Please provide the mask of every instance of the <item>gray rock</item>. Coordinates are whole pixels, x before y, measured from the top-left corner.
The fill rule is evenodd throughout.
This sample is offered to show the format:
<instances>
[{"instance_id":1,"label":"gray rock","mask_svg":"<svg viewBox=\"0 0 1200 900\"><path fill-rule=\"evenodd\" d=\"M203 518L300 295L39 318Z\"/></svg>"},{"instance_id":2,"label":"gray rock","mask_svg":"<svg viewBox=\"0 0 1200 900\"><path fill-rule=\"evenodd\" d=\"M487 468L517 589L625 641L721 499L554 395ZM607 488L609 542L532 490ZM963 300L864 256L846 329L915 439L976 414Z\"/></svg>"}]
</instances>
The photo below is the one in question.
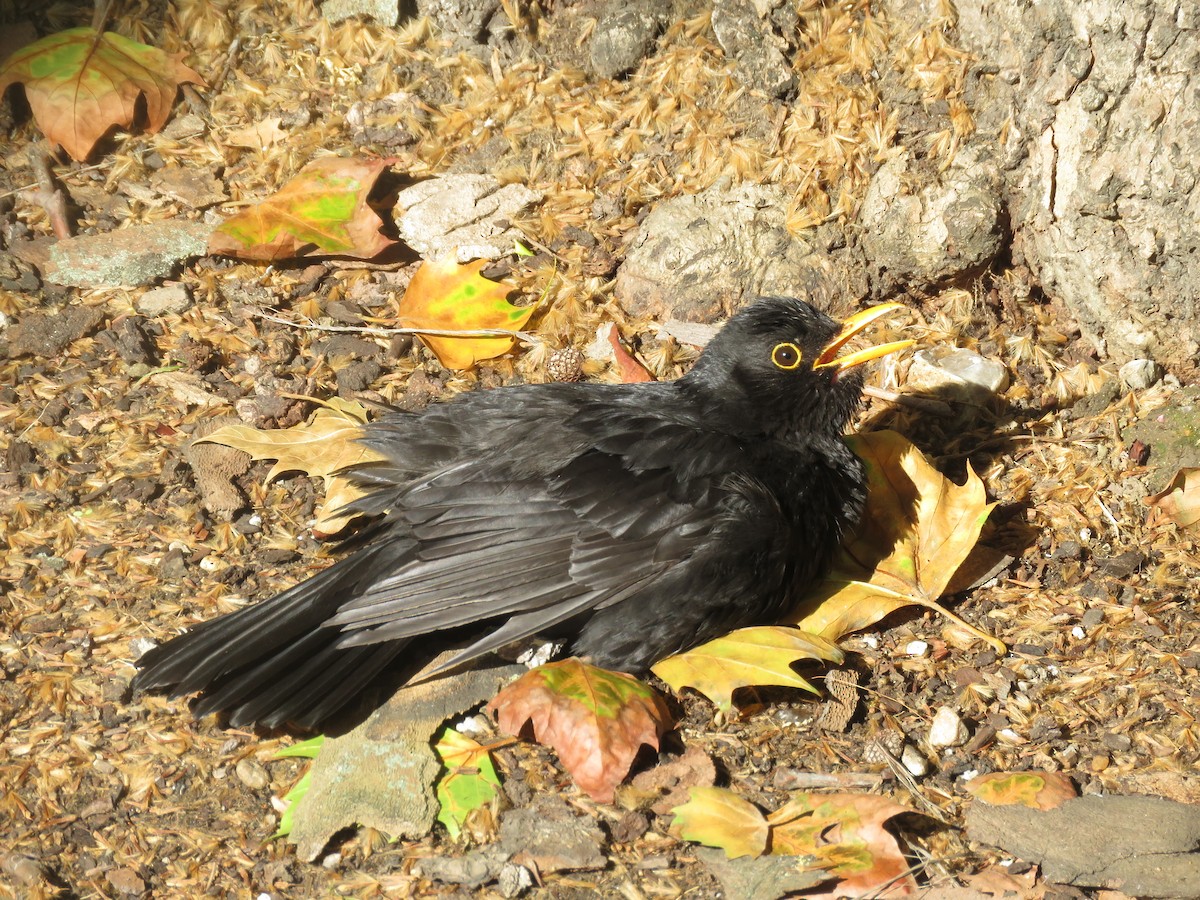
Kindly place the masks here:
<instances>
[{"instance_id":1,"label":"gray rock","mask_svg":"<svg viewBox=\"0 0 1200 900\"><path fill-rule=\"evenodd\" d=\"M1014 231L1020 238L1019 257L1030 267L1047 294L1063 300L1100 353L1120 361L1153 357L1182 372L1196 370L1200 349L1200 132L1195 126L1200 76L1200 6L1175 0L1047 0L1033 4L967 0L957 4L959 39L1000 77L974 80L968 100L977 112L978 140L994 152L997 147L1012 161L1004 184Z\"/></svg>"},{"instance_id":2,"label":"gray rock","mask_svg":"<svg viewBox=\"0 0 1200 900\"><path fill-rule=\"evenodd\" d=\"M615 292L625 309L636 316L661 320L710 321L729 315L749 298L766 294L800 296L827 308L835 297L853 301L866 290L860 274L842 265L819 243L822 231L809 232L811 241L792 236L785 227L785 212L789 198L787 190L776 185L742 184L732 188L719 184L697 194L675 198L658 205L642 223L617 274Z\"/></svg>"},{"instance_id":3,"label":"gray rock","mask_svg":"<svg viewBox=\"0 0 1200 900\"><path fill-rule=\"evenodd\" d=\"M593 71L601 78L613 78L631 71L653 50L654 42L664 25L666 4L656 3L641 3L632 5L614 1L599 17L591 38L589 48Z\"/></svg>"},{"instance_id":4,"label":"gray rock","mask_svg":"<svg viewBox=\"0 0 1200 900\"><path fill-rule=\"evenodd\" d=\"M542 795L530 807L510 810L502 816L500 826L500 846L517 864L529 864L541 874L562 871L603 869L608 863L600 848L605 839L603 833L592 818L575 813L558 795Z\"/></svg>"},{"instance_id":5,"label":"gray rock","mask_svg":"<svg viewBox=\"0 0 1200 900\"><path fill-rule=\"evenodd\" d=\"M1121 380L1130 390L1144 390L1155 384L1162 376L1162 369L1154 359L1136 359L1128 362L1120 367L1119 374Z\"/></svg>"},{"instance_id":6,"label":"gray rock","mask_svg":"<svg viewBox=\"0 0 1200 900\"><path fill-rule=\"evenodd\" d=\"M192 299L189 288L185 285L177 283L151 289L147 291L135 301L135 307L141 314L150 317L182 312L191 305Z\"/></svg>"},{"instance_id":7,"label":"gray rock","mask_svg":"<svg viewBox=\"0 0 1200 900\"><path fill-rule=\"evenodd\" d=\"M776 98L794 91L796 79L786 54L787 44L773 29L770 21L761 15L750 0L718 0L712 8L712 25L715 36L727 57L735 61L743 82Z\"/></svg>"},{"instance_id":8,"label":"gray rock","mask_svg":"<svg viewBox=\"0 0 1200 900\"><path fill-rule=\"evenodd\" d=\"M813 857L789 855L770 855L756 858L748 857L728 859L724 851L712 848L696 847L691 851L714 878L720 882L728 898L754 898L758 900L774 900L808 890L831 879L824 870L812 869Z\"/></svg>"},{"instance_id":9,"label":"gray rock","mask_svg":"<svg viewBox=\"0 0 1200 900\"><path fill-rule=\"evenodd\" d=\"M510 225L510 219L541 200L543 195L520 184L502 185L494 176L478 174L455 174L423 181L400 192L396 204L396 223L401 238L426 259L438 258L454 251L460 263L475 259L493 259L511 253L515 242L523 239L523 234Z\"/></svg>"},{"instance_id":10,"label":"gray rock","mask_svg":"<svg viewBox=\"0 0 1200 900\"><path fill-rule=\"evenodd\" d=\"M863 231L862 246L866 254L872 293L877 299L889 296L899 289L929 290L980 271L998 255L1003 245L1002 207L999 195L998 168L979 153L965 149L941 177L920 174L915 158L906 151L890 159L876 172L865 197L859 219Z\"/></svg>"},{"instance_id":11,"label":"gray rock","mask_svg":"<svg viewBox=\"0 0 1200 900\"><path fill-rule=\"evenodd\" d=\"M1081 887L1113 889L1137 897L1195 897L1200 879L1200 806L1145 796L1084 796L1067 801L1053 810L1043 811L1019 805L995 806L979 801L973 802L966 813L966 826L970 840L998 846L1026 861L1040 865L1046 880Z\"/></svg>"},{"instance_id":12,"label":"gray rock","mask_svg":"<svg viewBox=\"0 0 1200 900\"><path fill-rule=\"evenodd\" d=\"M181 263L193 257L205 255L212 226L202 223L177 220L132 226L112 232L67 238L59 241L50 248L50 264L44 277L51 283L81 287L136 286L150 283L169 274Z\"/></svg>"}]
</instances>

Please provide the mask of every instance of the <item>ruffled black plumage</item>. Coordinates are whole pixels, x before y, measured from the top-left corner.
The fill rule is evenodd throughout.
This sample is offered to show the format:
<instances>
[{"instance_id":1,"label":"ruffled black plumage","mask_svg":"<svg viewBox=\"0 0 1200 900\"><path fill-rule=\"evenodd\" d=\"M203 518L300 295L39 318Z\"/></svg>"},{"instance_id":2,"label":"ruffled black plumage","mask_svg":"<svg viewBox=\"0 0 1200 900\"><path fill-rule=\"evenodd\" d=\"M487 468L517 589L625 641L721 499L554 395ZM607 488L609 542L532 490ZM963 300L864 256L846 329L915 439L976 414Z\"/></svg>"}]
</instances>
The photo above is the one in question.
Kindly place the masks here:
<instances>
[{"instance_id":1,"label":"ruffled black plumage","mask_svg":"<svg viewBox=\"0 0 1200 900\"><path fill-rule=\"evenodd\" d=\"M845 529L856 522L865 496L861 464L839 438L861 397L857 372L812 366L839 332L839 324L799 300L766 297L730 319L688 375L676 382L629 385L545 384L471 393L418 414L392 413L367 426L363 442L387 458L352 473L371 489L357 510L378 517L369 542L331 567L273 598L200 625L142 656L134 688L202 693L195 712L227 711L231 722L317 727L361 695L386 669L428 661L441 635L470 636L456 663L540 633L563 635L569 651L606 667L634 671L737 627L771 622L826 568ZM794 345L801 362L788 370L773 353L782 344Z\"/></svg>"}]
</instances>

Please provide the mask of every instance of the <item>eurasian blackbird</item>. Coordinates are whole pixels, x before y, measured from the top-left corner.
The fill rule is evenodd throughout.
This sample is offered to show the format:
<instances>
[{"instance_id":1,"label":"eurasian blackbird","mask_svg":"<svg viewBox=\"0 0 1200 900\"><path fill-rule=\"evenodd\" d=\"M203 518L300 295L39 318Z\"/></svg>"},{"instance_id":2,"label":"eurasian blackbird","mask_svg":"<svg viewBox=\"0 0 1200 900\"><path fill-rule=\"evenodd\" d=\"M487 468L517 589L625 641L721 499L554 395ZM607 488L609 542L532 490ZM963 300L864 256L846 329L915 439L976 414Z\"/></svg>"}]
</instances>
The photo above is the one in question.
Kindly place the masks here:
<instances>
[{"instance_id":1,"label":"eurasian blackbird","mask_svg":"<svg viewBox=\"0 0 1200 900\"><path fill-rule=\"evenodd\" d=\"M134 689L170 688L172 696L202 690L195 714L226 710L231 724L320 726L358 696L386 669L409 661L426 663L449 635L469 643L446 668L536 635L559 636L568 651L603 667L633 672L739 627L775 622L828 565L845 530L857 523L865 498L863 466L840 438L862 396L861 364L912 343L899 341L837 357L844 344L897 303L874 306L839 323L801 300L768 296L742 309L714 337L688 374L672 383L531 385L468 393L417 414L391 412L366 427L361 441L386 459L351 471L369 492L351 508L374 519L374 529L351 555L275 597L201 624L143 655Z\"/></svg>"}]
</instances>

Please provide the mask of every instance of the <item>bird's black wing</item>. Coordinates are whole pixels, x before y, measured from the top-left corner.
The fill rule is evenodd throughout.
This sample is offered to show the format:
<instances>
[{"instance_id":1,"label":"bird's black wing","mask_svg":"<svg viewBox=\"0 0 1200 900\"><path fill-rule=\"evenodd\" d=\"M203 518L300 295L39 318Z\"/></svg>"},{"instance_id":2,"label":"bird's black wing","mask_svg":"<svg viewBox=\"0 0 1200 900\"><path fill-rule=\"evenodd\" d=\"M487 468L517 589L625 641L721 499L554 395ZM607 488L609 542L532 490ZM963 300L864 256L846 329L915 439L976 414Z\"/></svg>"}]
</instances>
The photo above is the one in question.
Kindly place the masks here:
<instances>
[{"instance_id":1,"label":"bird's black wing","mask_svg":"<svg viewBox=\"0 0 1200 900\"><path fill-rule=\"evenodd\" d=\"M144 656L135 688L172 687L175 694L204 690L197 713L229 709L231 721L315 725L356 696L397 656L429 652L420 635L463 628L477 637L460 661L560 625L603 664L636 669L686 644L712 637L728 619L734 595L781 589L782 573L758 564L764 549L781 541L778 511L769 493L729 469L739 450L718 434L682 427L630 405L648 395L617 392L578 395L542 388L536 391L485 392L418 416L394 416L369 426L367 443L388 457L359 474L372 491L360 508L386 516L371 543L313 578L275 597L197 627ZM630 622L646 621L646 628L624 629L625 611ZM751 585L729 583L733 577L754 579ZM500 406L488 394L510 394ZM520 398L546 409L521 408ZM543 424L538 434L530 434L529 422Z\"/></svg>"}]
</instances>

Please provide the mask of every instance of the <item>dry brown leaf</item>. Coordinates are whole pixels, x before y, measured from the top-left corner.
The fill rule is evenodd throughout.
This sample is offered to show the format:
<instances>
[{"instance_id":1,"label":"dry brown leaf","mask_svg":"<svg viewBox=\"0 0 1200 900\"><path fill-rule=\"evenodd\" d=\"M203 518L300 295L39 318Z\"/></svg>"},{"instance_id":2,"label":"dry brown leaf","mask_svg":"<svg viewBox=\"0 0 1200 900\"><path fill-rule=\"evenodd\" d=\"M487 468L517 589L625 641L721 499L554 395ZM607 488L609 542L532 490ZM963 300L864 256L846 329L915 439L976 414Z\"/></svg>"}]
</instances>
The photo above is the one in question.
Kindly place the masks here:
<instances>
[{"instance_id":1,"label":"dry brown leaf","mask_svg":"<svg viewBox=\"0 0 1200 900\"><path fill-rule=\"evenodd\" d=\"M848 437L848 442L865 463L868 475L868 501L859 528L838 553L830 575L804 600L795 622L802 628L831 640L870 626L897 609L914 604L934 609L1005 652L1004 645L936 605L955 572L969 555L994 504L987 502L983 482L968 468L967 482L959 487L940 474L909 441L894 432L884 431Z\"/></svg>"},{"instance_id":2,"label":"dry brown leaf","mask_svg":"<svg viewBox=\"0 0 1200 900\"><path fill-rule=\"evenodd\" d=\"M1194 532L1200 532L1200 468L1181 468L1166 488L1146 499L1147 504L1160 511L1182 528Z\"/></svg>"},{"instance_id":3,"label":"dry brown leaf","mask_svg":"<svg viewBox=\"0 0 1200 900\"><path fill-rule=\"evenodd\" d=\"M866 897L890 898L908 896L917 892L917 886L909 871L909 866L895 838L883 826L888 819L911 810L878 795L846 793L814 794L796 791L785 806L767 816L770 827L770 853L813 856L814 864L840 880L832 891L806 894L814 900Z\"/></svg>"},{"instance_id":4,"label":"dry brown leaf","mask_svg":"<svg viewBox=\"0 0 1200 900\"><path fill-rule=\"evenodd\" d=\"M1065 802L1078 796L1078 792L1070 778L1061 773L1033 771L1020 772L994 772L976 776L965 785L966 790L980 801L995 805L1022 805L1033 809L1048 810L1056 808Z\"/></svg>"},{"instance_id":5,"label":"dry brown leaf","mask_svg":"<svg viewBox=\"0 0 1200 900\"><path fill-rule=\"evenodd\" d=\"M324 480L325 498L317 515L313 531L321 537L336 534L344 528L351 517L342 512L346 504L362 496L362 491L339 473L346 469L382 459L380 455L358 442L362 426L367 420L366 410L361 404L334 398L326 402L307 422L285 429L263 430L240 424L223 427L196 441L216 443L246 452L255 460L276 459L266 478L268 482L288 471L299 471Z\"/></svg>"},{"instance_id":6,"label":"dry brown leaf","mask_svg":"<svg viewBox=\"0 0 1200 900\"><path fill-rule=\"evenodd\" d=\"M98 140L112 127L130 127L134 121L140 99L144 101L148 132L157 132L167 123L180 83L206 84L199 74L160 49L142 44L112 32L100 33L89 27L69 29L46 37L10 55L0 70L0 96L13 83L22 83L35 120L50 141L61 145L72 158L80 162L88 157Z\"/></svg>"}]
</instances>

